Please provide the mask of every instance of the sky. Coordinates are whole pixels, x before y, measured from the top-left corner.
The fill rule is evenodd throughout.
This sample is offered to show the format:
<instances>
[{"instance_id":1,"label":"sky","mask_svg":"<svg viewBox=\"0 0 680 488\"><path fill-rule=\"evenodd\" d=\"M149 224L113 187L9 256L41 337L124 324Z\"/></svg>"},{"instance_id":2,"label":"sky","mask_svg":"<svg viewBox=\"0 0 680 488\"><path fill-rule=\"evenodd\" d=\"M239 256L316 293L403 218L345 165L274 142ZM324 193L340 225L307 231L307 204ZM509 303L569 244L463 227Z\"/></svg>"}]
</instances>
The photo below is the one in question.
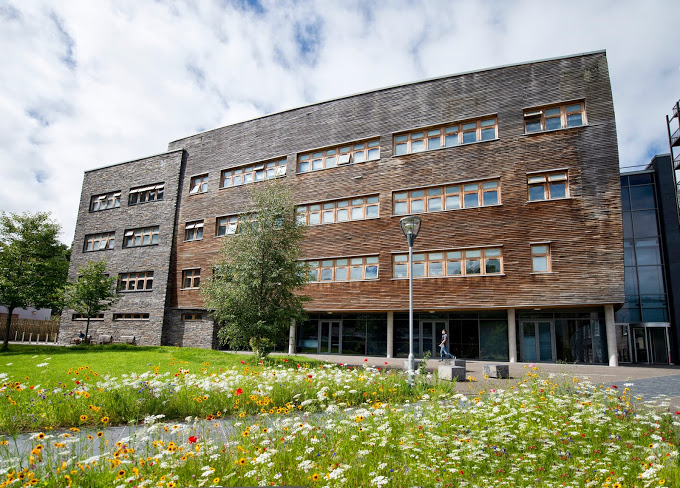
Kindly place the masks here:
<instances>
[{"instance_id":1,"label":"sky","mask_svg":"<svg viewBox=\"0 0 680 488\"><path fill-rule=\"evenodd\" d=\"M196 133L291 108L379 88L479 69L600 50L607 52L615 108L621 168L631 170L647 163L654 154L669 152L665 117L680 98L680 43L674 21L680 17L679 0L571 0L567 1L349 0L0 0L0 212L49 212L62 225L61 241L72 244L84 171L165 152L170 142Z\"/></svg>"}]
</instances>

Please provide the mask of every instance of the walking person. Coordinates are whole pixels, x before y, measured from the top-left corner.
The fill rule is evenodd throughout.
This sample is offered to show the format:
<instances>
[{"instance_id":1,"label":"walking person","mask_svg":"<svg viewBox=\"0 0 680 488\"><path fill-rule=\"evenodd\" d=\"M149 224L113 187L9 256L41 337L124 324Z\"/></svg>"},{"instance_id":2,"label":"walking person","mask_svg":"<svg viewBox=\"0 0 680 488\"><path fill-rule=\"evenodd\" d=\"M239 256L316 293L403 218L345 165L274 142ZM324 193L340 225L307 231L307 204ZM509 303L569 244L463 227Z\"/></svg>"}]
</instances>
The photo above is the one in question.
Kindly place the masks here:
<instances>
[{"instance_id":1,"label":"walking person","mask_svg":"<svg viewBox=\"0 0 680 488\"><path fill-rule=\"evenodd\" d=\"M440 345L439 343L440 351L440 358L439 362L443 361L445 357L445 355L449 357L451 359L455 359L455 356L449 353L446 348L447 334L445 329L442 329L442 339Z\"/></svg>"}]
</instances>

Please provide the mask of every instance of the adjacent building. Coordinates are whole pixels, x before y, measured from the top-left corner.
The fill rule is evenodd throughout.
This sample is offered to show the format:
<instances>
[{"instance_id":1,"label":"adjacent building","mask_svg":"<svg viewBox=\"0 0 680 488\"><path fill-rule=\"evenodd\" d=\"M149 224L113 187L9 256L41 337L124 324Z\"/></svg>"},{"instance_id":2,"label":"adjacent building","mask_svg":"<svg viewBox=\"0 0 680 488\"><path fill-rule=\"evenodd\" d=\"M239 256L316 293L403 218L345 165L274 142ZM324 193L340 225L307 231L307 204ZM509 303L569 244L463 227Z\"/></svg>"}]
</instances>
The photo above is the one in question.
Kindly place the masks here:
<instances>
[{"instance_id":1,"label":"adjacent building","mask_svg":"<svg viewBox=\"0 0 680 488\"><path fill-rule=\"evenodd\" d=\"M423 225L414 246L413 265L416 355L435 353L442 329L448 329L449 349L459 357L516 361L558 361L617 364L623 328L615 325L614 310L625 302L622 215L615 118L605 51L601 51L454 75L391 87L302 107L197 134L169 143L168 153L86 172L72 254L71 278L87 260L107 259L110 273L117 276L122 299L91 325L93 335L136 336L138 344L216 347L216 326L203 307L200 289L223 242L238 233L240 215L249 210L249 188L277 178L292 188L300 221L308 225L303 251L309 271L307 321L291 328L292 341L298 352L401 356L408 354L408 246L398 224L403 215L419 214ZM81 318L66 310L62 317L62 340L66 342L81 326Z\"/></svg>"}]
</instances>

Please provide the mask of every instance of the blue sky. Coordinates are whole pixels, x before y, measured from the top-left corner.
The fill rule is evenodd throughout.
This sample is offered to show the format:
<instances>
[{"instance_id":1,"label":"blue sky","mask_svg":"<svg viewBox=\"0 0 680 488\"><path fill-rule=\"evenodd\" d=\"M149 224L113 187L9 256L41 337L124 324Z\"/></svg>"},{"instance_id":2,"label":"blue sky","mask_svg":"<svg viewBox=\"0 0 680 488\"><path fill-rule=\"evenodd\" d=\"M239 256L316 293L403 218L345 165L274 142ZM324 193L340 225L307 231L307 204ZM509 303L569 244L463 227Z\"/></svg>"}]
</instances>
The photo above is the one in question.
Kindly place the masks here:
<instances>
[{"instance_id":1,"label":"blue sky","mask_svg":"<svg viewBox=\"0 0 680 488\"><path fill-rule=\"evenodd\" d=\"M0 0L0 59L4 60L0 76L0 211L50 211L63 226L62 241L72 243L84 170L164 152L168 142L194 133L289 108L392 85L483 68L606 49L612 83L622 168L647 163L653 154L668 152L665 116L680 97L680 45L671 20L680 18L680 2L674 0L627 1L623 0L519 1L396 0L392 1L180 0Z\"/></svg>"}]
</instances>

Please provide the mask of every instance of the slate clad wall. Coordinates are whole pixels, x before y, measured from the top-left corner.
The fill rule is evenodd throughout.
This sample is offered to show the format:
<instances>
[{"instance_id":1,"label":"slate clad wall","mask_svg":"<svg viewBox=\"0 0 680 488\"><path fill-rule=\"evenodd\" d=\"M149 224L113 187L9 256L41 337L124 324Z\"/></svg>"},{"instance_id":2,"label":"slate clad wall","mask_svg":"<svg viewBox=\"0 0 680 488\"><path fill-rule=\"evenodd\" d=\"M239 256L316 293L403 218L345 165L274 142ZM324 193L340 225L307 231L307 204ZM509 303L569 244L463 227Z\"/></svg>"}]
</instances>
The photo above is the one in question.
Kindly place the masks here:
<instances>
[{"instance_id":1,"label":"slate clad wall","mask_svg":"<svg viewBox=\"0 0 680 488\"><path fill-rule=\"evenodd\" d=\"M624 302L621 208L615 119L605 52L599 52L482 71L380 90L304 107L213 130L170 143L169 150L186 150L186 167L180 193L170 304L177 309L201 308L202 301L198 290L181 290L181 269L199 267L205 279L224 239L215 237L215 218L248 210L248 190L260 183L218 190L221 170L272 158L288 157L287 175L283 180L292 186L297 202L314 202L375 193L380 194L380 219L309 227L303 249L308 259L379 253L379 281L309 284L304 291L314 299L306 307L311 311L373 311L408 309L408 280L392 280L391 253L408 251L399 227L400 216L392 216L392 193L396 190L473 179L500 177L502 205L422 214L423 226L413 251L496 245L503 247L504 275L414 280L414 307L423 310L458 310L503 307L575 306ZM498 140L393 157L392 133L490 115L498 115ZM379 135L381 160L296 175L296 154ZM583 127L526 135L523 128L523 108L585 99L588 124ZM527 172L568 168L571 199L527 203ZM530 242L551 241L553 274L531 274ZM184 223L198 219L205 219L204 240L183 243ZM189 196L189 176L209 173L208 193Z\"/></svg>"},{"instance_id":2,"label":"slate clad wall","mask_svg":"<svg viewBox=\"0 0 680 488\"><path fill-rule=\"evenodd\" d=\"M141 271L154 271L153 287L151 291L125 292L120 294L121 299L108 310L103 321L90 321L90 334L95 341L100 335L112 335L114 342L122 336L133 335L139 345L161 345L166 302L170 257L174 234L174 225L177 202L177 192L181 171L183 150L176 150L162 154L86 172L84 179L69 271L69 280L77 277L77 268L84 265L89 261L107 260L110 275L117 277L119 273ZM159 225L159 245L122 249L125 229L154 226ZM131 188L152 184L165 182L164 200L128 206L128 195ZM115 250L84 252L85 235L115 231ZM81 330L85 331L85 321L72 321L73 310L65 310L62 314L59 342L67 344ZM89 211L90 200L93 195L121 190L121 206L117 208L93 212ZM112 321L113 313L150 313L149 320Z\"/></svg>"}]
</instances>

